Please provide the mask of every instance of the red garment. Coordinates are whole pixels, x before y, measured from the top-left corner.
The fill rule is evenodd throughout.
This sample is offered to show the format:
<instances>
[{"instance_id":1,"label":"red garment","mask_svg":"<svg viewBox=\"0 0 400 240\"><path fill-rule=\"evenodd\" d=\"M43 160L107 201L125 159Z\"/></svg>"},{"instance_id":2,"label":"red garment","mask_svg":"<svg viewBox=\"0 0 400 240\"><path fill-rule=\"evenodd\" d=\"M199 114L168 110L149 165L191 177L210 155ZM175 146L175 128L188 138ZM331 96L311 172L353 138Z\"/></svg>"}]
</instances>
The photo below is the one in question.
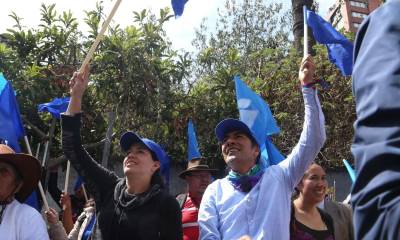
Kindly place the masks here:
<instances>
[{"instance_id":1,"label":"red garment","mask_svg":"<svg viewBox=\"0 0 400 240\"><path fill-rule=\"evenodd\" d=\"M183 236L183 240L198 240L199 238L199 234L198 215L200 200L196 200L190 197L190 194L189 194L183 206L182 211L182 222Z\"/></svg>"}]
</instances>

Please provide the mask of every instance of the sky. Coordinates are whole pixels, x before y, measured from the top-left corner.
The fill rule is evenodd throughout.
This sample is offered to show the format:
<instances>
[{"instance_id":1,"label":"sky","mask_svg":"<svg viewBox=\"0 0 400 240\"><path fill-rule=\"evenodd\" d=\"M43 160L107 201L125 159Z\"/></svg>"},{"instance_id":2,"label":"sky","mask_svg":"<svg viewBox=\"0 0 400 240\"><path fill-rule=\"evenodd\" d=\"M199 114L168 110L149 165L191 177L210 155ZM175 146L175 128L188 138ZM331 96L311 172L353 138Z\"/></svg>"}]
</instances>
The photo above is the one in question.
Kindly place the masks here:
<instances>
[{"instance_id":1,"label":"sky","mask_svg":"<svg viewBox=\"0 0 400 240\"><path fill-rule=\"evenodd\" d=\"M83 31L87 30L83 21L85 15L84 10L95 10L96 0L14 0L8 1L4 0L0 0L1 4L0 11L0 33L5 33L7 28L11 28L14 24L14 20L8 16L13 10L22 19L22 25L26 26L30 28L34 28L39 24L40 18L40 9L41 3L48 5L56 2L56 9L59 14L63 11L71 10L74 16L79 22L79 29ZM213 29L217 18L217 9L222 8L226 0L189 0L185 6L184 14L181 17L172 19L166 23L165 28L166 32L172 43L174 49L182 49L186 51L194 51L191 43L195 36L195 29L199 27L203 18L207 18L206 23L209 29ZM153 13L158 13L160 8L171 7L171 0L122 0L121 4L118 9L113 19L114 23L117 23L124 27L133 23L133 11L140 11L143 9L150 9ZM320 15L325 16L329 7L336 1L334 0L318 0L320 7ZM116 0L103 0L104 11L106 15L110 12ZM270 0L277 2L282 2L285 8L290 8L291 4L291 0Z\"/></svg>"}]
</instances>

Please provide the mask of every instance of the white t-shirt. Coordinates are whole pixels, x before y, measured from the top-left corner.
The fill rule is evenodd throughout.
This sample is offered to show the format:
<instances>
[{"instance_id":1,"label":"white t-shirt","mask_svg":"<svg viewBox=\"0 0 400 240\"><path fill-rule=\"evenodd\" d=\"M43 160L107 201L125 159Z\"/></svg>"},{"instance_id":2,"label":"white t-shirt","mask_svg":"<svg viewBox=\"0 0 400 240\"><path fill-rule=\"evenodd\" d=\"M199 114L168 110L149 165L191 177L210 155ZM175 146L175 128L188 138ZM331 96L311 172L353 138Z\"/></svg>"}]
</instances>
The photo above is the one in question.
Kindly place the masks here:
<instances>
[{"instance_id":1,"label":"white t-shirt","mask_svg":"<svg viewBox=\"0 0 400 240\"><path fill-rule=\"evenodd\" d=\"M16 200L13 200L6 208L3 213L2 221L0 225L0 239L15 240L49 240L49 238L46 225L44 220L38 211L31 207L26 204L22 204Z\"/></svg>"}]
</instances>

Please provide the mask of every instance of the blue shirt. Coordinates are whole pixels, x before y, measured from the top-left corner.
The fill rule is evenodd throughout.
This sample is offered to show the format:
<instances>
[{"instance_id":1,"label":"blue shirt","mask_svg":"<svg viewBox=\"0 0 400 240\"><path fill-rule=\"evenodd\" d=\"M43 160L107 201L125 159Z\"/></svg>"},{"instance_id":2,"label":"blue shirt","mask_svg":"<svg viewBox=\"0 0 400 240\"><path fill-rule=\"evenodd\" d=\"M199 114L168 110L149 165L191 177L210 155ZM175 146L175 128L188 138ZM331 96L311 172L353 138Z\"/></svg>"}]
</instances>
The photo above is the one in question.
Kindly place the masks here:
<instances>
[{"instance_id":1,"label":"blue shirt","mask_svg":"<svg viewBox=\"0 0 400 240\"><path fill-rule=\"evenodd\" d=\"M200 239L225 239L229 240L238 239L245 235L250 236L252 240L263 239L271 240L278 239L289 239L289 225L290 219L291 197L292 191L299 181L310 164L315 158L323 145L326 138L324 124L324 118L318 98L315 90L308 88L302 89L305 106L305 119L302 132L299 141L288 157L280 163L267 168L259 182L254 186L250 192L244 193L234 189L234 188L226 177L222 179L214 181L207 189L204 194L200 207L198 219L200 230Z\"/></svg>"}]
</instances>

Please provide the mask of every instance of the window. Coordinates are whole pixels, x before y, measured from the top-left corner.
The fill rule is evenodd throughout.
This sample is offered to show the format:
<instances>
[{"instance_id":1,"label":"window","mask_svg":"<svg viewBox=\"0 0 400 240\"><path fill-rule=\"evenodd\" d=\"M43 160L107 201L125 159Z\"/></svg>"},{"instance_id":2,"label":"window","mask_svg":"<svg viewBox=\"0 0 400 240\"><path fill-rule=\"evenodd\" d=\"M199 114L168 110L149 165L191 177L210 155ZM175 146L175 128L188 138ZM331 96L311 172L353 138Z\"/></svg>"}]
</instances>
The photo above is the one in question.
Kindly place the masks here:
<instances>
[{"instance_id":1,"label":"window","mask_svg":"<svg viewBox=\"0 0 400 240\"><path fill-rule=\"evenodd\" d=\"M353 11L352 14L353 17L355 17L363 19L368 16L367 15L367 14L356 12Z\"/></svg>"},{"instance_id":2,"label":"window","mask_svg":"<svg viewBox=\"0 0 400 240\"><path fill-rule=\"evenodd\" d=\"M360 24L361 23L355 23L357 22L353 23L353 27L355 28L359 28Z\"/></svg>"},{"instance_id":3,"label":"window","mask_svg":"<svg viewBox=\"0 0 400 240\"><path fill-rule=\"evenodd\" d=\"M342 16L341 15L340 13L338 16L337 15L332 25L337 29L341 29L344 28L344 21Z\"/></svg>"},{"instance_id":4,"label":"window","mask_svg":"<svg viewBox=\"0 0 400 240\"><path fill-rule=\"evenodd\" d=\"M350 3L351 6L353 6L361 8L365 8L369 7L367 5L367 3L363 2L353 1L351 0Z\"/></svg>"}]
</instances>

